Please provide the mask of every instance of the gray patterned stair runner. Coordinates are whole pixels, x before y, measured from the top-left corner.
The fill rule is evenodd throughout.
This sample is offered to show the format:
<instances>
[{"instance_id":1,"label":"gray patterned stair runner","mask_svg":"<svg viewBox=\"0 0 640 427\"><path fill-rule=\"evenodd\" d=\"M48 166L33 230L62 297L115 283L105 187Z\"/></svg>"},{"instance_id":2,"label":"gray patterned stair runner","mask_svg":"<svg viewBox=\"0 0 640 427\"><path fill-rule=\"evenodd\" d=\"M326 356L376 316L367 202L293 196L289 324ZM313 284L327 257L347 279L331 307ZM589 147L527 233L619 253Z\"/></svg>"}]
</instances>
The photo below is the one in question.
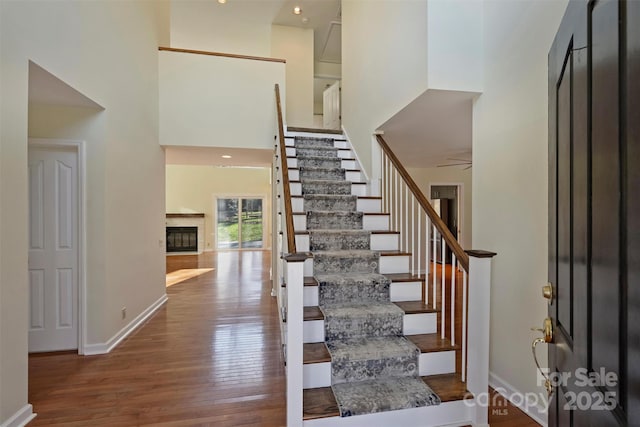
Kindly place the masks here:
<instances>
[{"instance_id":1,"label":"gray patterned stair runner","mask_svg":"<svg viewBox=\"0 0 640 427\"><path fill-rule=\"evenodd\" d=\"M325 317L325 342L331 356L331 372L332 388L342 417L440 404L440 399L419 376L418 362L420 350L404 336L402 331L404 311L390 301L390 280L379 272L380 254L370 249L371 232L363 230L363 213L357 211L357 197L351 195L351 183L345 180L345 173L331 138L295 137L294 143L302 188L310 248L313 254L314 276L319 285L319 306Z\"/></svg>"}]
</instances>

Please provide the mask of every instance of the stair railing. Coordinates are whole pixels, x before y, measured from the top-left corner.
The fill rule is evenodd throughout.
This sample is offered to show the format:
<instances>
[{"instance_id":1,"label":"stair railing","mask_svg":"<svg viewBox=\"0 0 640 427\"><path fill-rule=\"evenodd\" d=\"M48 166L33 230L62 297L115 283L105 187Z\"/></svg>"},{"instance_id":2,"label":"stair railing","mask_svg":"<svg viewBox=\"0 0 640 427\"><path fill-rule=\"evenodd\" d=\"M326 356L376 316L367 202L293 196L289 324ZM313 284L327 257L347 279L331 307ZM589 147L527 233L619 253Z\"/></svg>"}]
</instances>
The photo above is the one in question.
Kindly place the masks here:
<instances>
[{"instance_id":1,"label":"stair railing","mask_svg":"<svg viewBox=\"0 0 640 427\"><path fill-rule=\"evenodd\" d=\"M277 266L276 276L278 284L277 288L278 306L281 319L281 337L286 367L287 409L287 427L301 427L303 420L303 343L304 331L303 327L304 271L304 262L308 257L308 253L298 253L296 247L288 164L279 84L275 84L278 133L275 146L273 167L275 179L274 213L277 217L275 234L277 239L275 258Z\"/></svg>"},{"instance_id":2,"label":"stair railing","mask_svg":"<svg viewBox=\"0 0 640 427\"><path fill-rule=\"evenodd\" d=\"M390 214L391 229L400 232L400 250L411 253L410 264L412 274L425 279L423 290L423 302L439 311L439 331L442 339L449 338L452 347L460 344L461 350L460 365L462 381L466 381L467 331L467 321L469 257L381 135L376 135L381 151L381 192L384 211ZM460 315L462 325L456 325L456 314ZM446 264L448 251L451 255L451 262Z\"/></svg>"}]
</instances>

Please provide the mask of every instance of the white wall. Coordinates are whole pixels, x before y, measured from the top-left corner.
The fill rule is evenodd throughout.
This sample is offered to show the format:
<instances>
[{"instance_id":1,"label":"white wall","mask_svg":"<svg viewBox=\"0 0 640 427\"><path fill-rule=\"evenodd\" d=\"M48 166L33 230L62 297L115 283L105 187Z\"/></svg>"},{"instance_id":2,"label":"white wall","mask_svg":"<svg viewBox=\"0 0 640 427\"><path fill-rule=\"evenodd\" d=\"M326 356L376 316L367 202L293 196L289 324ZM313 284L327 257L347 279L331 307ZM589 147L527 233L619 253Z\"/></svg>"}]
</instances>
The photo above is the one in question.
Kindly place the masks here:
<instances>
[{"instance_id":1,"label":"white wall","mask_svg":"<svg viewBox=\"0 0 640 427\"><path fill-rule=\"evenodd\" d=\"M136 316L164 294L164 154L158 143L158 94L157 45L161 34L159 2L116 2L34 1L4 2L0 3L0 182L0 321L0 424L27 405L27 324L28 300L27 259L27 217L28 60L31 60L106 108L94 125L103 127L102 155L90 173L88 193L96 192L99 213L92 219L88 233L99 240L89 242L88 282L105 283L101 295L88 295L88 310L97 312L90 336L93 341L105 342ZM120 308L127 306L128 318L122 321Z\"/></svg>"},{"instance_id":2,"label":"white wall","mask_svg":"<svg viewBox=\"0 0 640 427\"><path fill-rule=\"evenodd\" d=\"M342 0L342 114L343 126L350 138L367 173L371 172L372 162L372 133L379 126L427 89L427 2L411 0Z\"/></svg>"},{"instance_id":3,"label":"white wall","mask_svg":"<svg viewBox=\"0 0 640 427\"><path fill-rule=\"evenodd\" d=\"M482 29L483 25L482 12L483 5L482 0L428 0L428 81L430 89L436 89L478 92L482 91L483 70L482 65Z\"/></svg>"},{"instance_id":4,"label":"white wall","mask_svg":"<svg viewBox=\"0 0 640 427\"><path fill-rule=\"evenodd\" d=\"M225 168L197 165L177 165L167 164L166 169L166 213L205 213L205 250L212 250L216 248L215 208L214 208L215 196L259 196L264 197L264 237L265 249L271 246L271 168Z\"/></svg>"},{"instance_id":5,"label":"white wall","mask_svg":"<svg viewBox=\"0 0 640 427\"><path fill-rule=\"evenodd\" d=\"M314 34L313 29L273 25L271 33L271 57L286 58L286 103L287 107L286 124L291 126L308 127L313 126L314 64Z\"/></svg>"},{"instance_id":6,"label":"white wall","mask_svg":"<svg viewBox=\"0 0 640 427\"><path fill-rule=\"evenodd\" d=\"M277 82L280 86L282 103L286 100L284 63L162 51L160 55L159 69L160 117L160 145L233 147L273 149L273 136L277 134L276 108L274 87Z\"/></svg>"},{"instance_id":7,"label":"white wall","mask_svg":"<svg viewBox=\"0 0 640 427\"><path fill-rule=\"evenodd\" d=\"M545 392L536 385L536 372L531 353L531 341L539 334L529 331L530 327L541 325L548 308L539 290L547 281L547 122L547 55L567 3L563 1L546 2L528 1L509 2L492 0L484 2L484 92L474 105L473 165L473 241L474 247L498 252L498 257L494 258L491 297L491 372L520 392Z\"/></svg>"},{"instance_id":8,"label":"white wall","mask_svg":"<svg viewBox=\"0 0 640 427\"><path fill-rule=\"evenodd\" d=\"M171 0L171 47L229 53L269 57L271 49L271 24L285 0L253 0L229 1L223 5L214 0Z\"/></svg>"},{"instance_id":9,"label":"white wall","mask_svg":"<svg viewBox=\"0 0 640 427\"><path fill-rule=\"evenodd\" d=\"M447 168L408 168L407 170L425 196L430 200L430 185L439 185L462 184L461 200L462 204L461 214L461 221L462 239L459 239L463 249L472 249L472 171L459 169L455 167Z\"/></svg>"}]
</instances>

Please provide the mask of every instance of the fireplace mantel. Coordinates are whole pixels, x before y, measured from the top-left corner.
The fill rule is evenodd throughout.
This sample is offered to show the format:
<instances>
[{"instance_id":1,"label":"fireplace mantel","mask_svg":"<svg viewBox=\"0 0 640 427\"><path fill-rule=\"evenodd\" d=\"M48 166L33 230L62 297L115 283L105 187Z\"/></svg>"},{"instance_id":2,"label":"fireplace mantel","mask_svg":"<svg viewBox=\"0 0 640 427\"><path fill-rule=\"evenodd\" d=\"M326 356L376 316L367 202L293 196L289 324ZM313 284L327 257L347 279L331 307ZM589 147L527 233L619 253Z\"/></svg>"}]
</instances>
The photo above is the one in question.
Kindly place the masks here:
<instances>
[{"instance_id":1,"label":"fireplace mantel","mask_svg":"<svg viewBox=\"0 0 640 427\"><path fill-rule=\"evenodd\" d=\"M206 214L202 213L166 213L166 218L204 218Z\"/></svg>"}]
</instances>

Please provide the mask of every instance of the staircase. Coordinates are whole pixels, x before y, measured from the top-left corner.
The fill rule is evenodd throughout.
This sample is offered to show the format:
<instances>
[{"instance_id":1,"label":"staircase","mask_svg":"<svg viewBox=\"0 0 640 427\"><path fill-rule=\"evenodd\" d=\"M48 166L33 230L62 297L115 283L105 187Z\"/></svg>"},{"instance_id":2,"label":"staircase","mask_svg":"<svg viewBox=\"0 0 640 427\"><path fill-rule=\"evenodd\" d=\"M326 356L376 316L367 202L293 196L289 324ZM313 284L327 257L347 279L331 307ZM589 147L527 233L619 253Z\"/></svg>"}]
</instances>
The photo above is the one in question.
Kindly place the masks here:
<instances>
[{"instance_id":1,"label":"staircase","mask_svg":"<svg viewBox=\"0 0 640 427\"><path fill-rule=\"evenodd\" d=\"M392 153L383 157L381 196L374 195L345 135L305 129L285 131L280 121L280 138L273 161L276 172L278 217L276 243L282 257L276 266L279 288L276 293L281 314L283 348L287 365L287 426L425 426L486 425L487 407L478 404L477 396L488 391L488 301L490 277L490 253L472 250L468 257L455 241L451 265L433 262L435 251L445 251L452 239L432 212L408 225L416 212L414 200L399 198L396 193L407 195L410 191L398 187L401 182L389 164L398 164ZM400 174L406 184L416 186L401 167ZM420 192L419 206L432 210ZM467 304L472 299L479 301L477 305ZM466 276L473 269L477 274Z\"/></svg>"}]
</instances>

